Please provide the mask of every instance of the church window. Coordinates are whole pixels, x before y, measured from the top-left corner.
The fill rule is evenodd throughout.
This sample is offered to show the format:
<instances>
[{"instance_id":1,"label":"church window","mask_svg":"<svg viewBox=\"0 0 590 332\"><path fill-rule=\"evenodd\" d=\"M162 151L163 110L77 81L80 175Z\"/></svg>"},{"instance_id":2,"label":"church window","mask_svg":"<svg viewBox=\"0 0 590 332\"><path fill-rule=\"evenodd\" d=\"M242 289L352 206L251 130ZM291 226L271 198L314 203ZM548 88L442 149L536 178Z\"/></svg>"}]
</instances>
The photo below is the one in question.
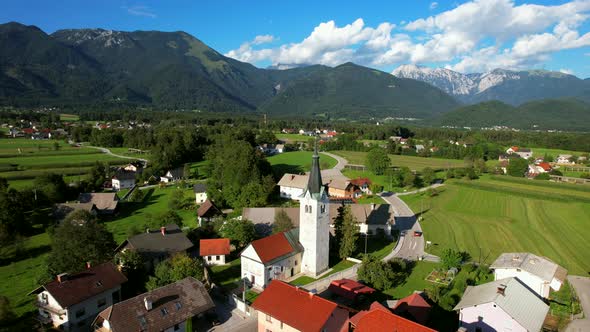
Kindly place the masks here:
<instances>
[{"instance_id":1,"label":"church window","mask_svg":"<svg viewBox=\"0 0 590 332\"><path fill-rule=\"evenodd\" d=\"M310 204L309 209L309 213L312 213L312 207Z\"/></svg>"},{"instance_id":2,"label":"church window","mask_svg":"<svg viewBox=\"0 0 590 332\"><path fill-rule=\"evenodd\" d=\"M321 206L321 213L325 213L325 204L324 204L322 205Z\"/></svg>"},{"instance_id":3,"label":"church window","mask_svg":"<svg viewBox=\"0 0 590 332\"><path fill-rule=\"evenodd\" d=\"M308 210L308 205L305 205L305 213L306 213L310 212Z\"/></svg>"}]
</instances>

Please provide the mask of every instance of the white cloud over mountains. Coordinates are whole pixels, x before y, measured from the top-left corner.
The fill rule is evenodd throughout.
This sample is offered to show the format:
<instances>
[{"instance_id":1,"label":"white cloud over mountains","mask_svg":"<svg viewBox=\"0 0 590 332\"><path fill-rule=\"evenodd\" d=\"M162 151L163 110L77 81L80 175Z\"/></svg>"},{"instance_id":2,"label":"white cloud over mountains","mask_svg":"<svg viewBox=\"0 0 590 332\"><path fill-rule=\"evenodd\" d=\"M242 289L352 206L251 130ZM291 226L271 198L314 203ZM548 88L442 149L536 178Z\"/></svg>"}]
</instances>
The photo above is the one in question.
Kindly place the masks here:
<instances>
[{"instance_id":1,"label":"white cloud over mountains","mask_svg":"<svg viewBox=\"0 0 590 332\"><path fill-rule=\"evenodd\" d=\"M580 26L590 18L590 0L577 0L554 6L528 4L516 5L512 0L474 0L435 15L403 23L399 26L389 22L384 22L375 27L366 26L362 18L340 27L333 21L324 22L315 27L311 34L300 42L284 44L274 47L265 47L261 45L277 40L271 35L258 36L252 41L243 43L238 49L229 51L226 55L247 62L269 61L274 64L304 64L317 63L329 65L337 65L347 61L378 67L407 63L436 63L461 72L484 71L499 67L515 69L530 67L548 60L551 54L563 50L590 46L590 32L579 32Z\"/></svg>"}]
</instances>

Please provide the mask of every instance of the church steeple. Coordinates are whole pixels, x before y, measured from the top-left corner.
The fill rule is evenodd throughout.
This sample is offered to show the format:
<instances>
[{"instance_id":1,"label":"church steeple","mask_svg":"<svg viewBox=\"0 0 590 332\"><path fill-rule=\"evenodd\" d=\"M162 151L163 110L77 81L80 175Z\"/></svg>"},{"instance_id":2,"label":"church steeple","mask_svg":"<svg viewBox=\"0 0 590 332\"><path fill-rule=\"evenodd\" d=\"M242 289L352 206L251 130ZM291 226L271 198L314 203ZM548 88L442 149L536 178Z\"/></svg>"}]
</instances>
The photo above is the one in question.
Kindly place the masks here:
<instances>
[{"instance_id":1,"label":"church steeple","mask_svg":"<svg viewBox=\"0 0 590 332\"><path fill-rule=\"evenodd\" d=\"M321 192L322 182L321 173L319 163L319 158L318 149L317 138L316 136L314 151L312 158L312 162L311 169L306 190L313 194L318 194Z\"/></svg>"}]
</instances>

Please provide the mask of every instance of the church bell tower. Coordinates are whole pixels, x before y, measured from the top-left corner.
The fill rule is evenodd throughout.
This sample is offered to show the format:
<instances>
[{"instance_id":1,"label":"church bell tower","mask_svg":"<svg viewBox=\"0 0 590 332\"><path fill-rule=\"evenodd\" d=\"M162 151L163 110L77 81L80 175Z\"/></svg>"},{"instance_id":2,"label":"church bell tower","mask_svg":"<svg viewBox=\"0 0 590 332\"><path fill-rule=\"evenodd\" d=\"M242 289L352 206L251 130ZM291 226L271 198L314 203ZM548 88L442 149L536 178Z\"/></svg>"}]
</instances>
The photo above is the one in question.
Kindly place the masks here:
<instances>
[{"instance_id":1,"label":"church bell tower","mask_svg":"<svg viewBox=\"0 0 590 332\"><path fill-rule=\"evenodd\" d=\"M299 241L304 249L302 261L302 272L312 276L317 276L328 269L329 255L329 226L330 222L329 209L329 202L327 193L322 181L319 163L319 158L316 140L311 169L309 176L308 182L300 201L300 220Z\"/></svg>"}]
</instances>

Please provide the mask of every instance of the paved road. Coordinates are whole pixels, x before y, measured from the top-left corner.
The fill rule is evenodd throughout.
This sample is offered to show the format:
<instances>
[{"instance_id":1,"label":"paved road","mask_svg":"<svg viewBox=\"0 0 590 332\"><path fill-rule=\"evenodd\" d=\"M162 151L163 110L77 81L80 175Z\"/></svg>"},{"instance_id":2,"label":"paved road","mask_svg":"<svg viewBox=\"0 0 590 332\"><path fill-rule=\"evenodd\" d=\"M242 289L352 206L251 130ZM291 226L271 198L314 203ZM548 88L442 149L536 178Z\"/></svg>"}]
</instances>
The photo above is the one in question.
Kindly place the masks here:
<instances>
[{"instance_id":1,"label":"paved road","mask_svg":"<svg viewBox=\"0 0 590 332\"><path fill-rule=\"evenodd\" d=\"M576 319L571 322L567 327L565 331L568 332L577 332L590 331L590 278L586 277L576 276L567 276L568 280L574 288L579 299L581 303L585 318L583 319Z\"/></svg>"},{"instance_id":2,"label":"paved road","mask_svg":"<svg viewBox=\"0 0 590 332\"><path fill-rule=\"evenodd\" d=\"M106 148L102 147L90 146L86 146L87 145L83 146L86 147L91 148L99 150L104 153L115 157L126 159L139 160L143 162L145 165L147 162L147 160L142 158L126 156L113 153L113 152Z\"/></svg>"},{"instance_id":3,"label":"paved road","mask_svg":"<svg viewBox=\"0 0 590 332\"><path fill-rule=\"evenodd\" d=\"M410 191L401 193L396 193L397 196L409 195L418 193L426 191L432 188L437 188L445 185L442 183L434 183L432 185L415 190Z\"/></svg>"},{"instance_id":4,"label":"paved road","mask_svg":"<svg viewBox=\"0 0 590 332\"><path fill-rule=\"evenodd\" d=\"M331 169L326 169L321 171L322 177L323 180L332 179L340 179L347 180L349 179L340 172L345 168L346 164L348 163L346 159L328 152L322 152L320 153L333 158L337 160L337 164ZM320 159L321 161L321 156Z\"/></svg>"}]
</instances>

